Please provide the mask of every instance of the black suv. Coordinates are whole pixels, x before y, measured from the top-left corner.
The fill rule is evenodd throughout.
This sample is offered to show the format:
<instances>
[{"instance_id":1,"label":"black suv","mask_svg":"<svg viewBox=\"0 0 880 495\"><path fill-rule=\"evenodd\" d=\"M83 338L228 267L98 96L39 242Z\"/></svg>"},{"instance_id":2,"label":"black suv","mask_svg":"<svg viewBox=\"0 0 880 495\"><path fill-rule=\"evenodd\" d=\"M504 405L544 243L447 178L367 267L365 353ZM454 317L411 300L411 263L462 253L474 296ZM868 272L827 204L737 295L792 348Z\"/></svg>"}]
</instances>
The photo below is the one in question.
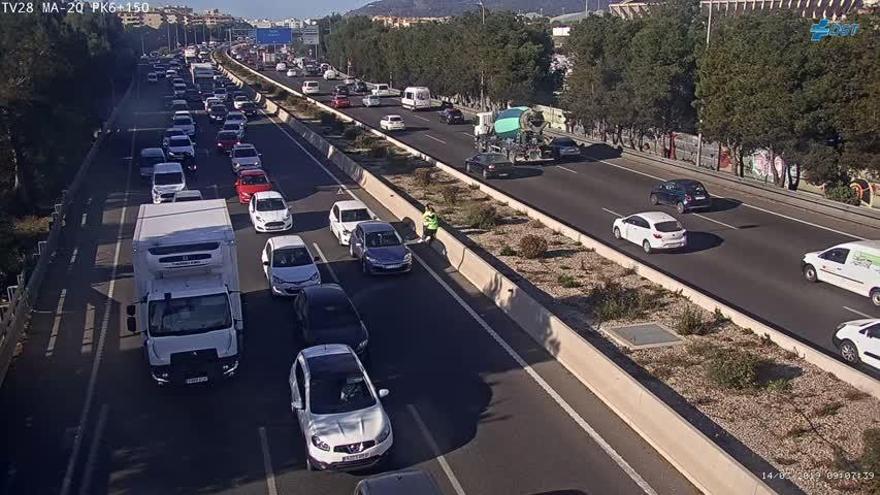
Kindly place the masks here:
<instances>
[{"instance_id":1,"label":"black suv","mask_svg":"<svg viewBox=\"0 0 880 495\"><path fill-rule=\"evenodd\" d=\"M294 305L295 316L301 327L303 338L307 346L326 344L345 344L351 347L361 358L365 358L369 335L357 311L343 289L338 284L323 284L304 288L295 300Z\"/></svg>"},{"instance_id":2,"label":"black suv","mask_svg":"<svg viewBox=\"0 0 880 495\"><path fill-rule=\"evenodd\" d=\"M697 209L709 209L712 205L712 199L703 184L695 180L687 179L674 179L655 185L650 193L649 200L652 205L665 204L674 205L679 213Z\"/></svg>"},{"instance_id":3,"label":"black suv","mask_svg":"<svg viewBox=\"0 0 880 495\"><path fill-rule=\"evenodd\" d=\"M222 104L213 104L209 109L208 113L209 117L212 122L223 123L227 117L228 111L226 105Z\"/></svg>"},{"instance_id":4,"label":"black suv","mask_svg":"<svg viewBox=\"0 0 880 495\"><path fill-rule=\"evenodd\" d=\"M463 114L460 110L453 108L444 108L440 113L441 120L443 120L446 124L450 125L455 124L460 124L465 122Z\"/></svg>"}]
</instances>

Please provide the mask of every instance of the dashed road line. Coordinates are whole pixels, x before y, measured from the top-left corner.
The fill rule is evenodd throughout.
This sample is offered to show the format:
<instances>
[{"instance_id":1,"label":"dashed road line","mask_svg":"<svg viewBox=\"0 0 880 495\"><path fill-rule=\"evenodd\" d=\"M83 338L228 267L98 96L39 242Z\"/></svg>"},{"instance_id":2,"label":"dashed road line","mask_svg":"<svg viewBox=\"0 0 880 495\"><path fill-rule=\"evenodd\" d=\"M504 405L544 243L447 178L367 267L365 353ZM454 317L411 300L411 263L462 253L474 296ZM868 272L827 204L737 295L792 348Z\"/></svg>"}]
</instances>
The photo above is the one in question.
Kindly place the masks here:
<instances>
[{"instance_id":1,"label":"dashed road line","mask_svg":"<svg viewBox=\"0 0 880 495\"><path fill-rule=\"evenodd\" d=\"M413 115L413 117L423 121L426 122L430 122L430 120L426 118L417 115Z\"/></svg>"},{"instance_id":2,"label":"dashed road line","mask_svg":"<svg viewBox=\"0 0 880 495\"><path fill-rule=\"evenodd\" d=\"M326 257L317 243L313 241L312 245L318 254L321 258L323 263L327 269L335 283L339 284L339 280L334 270L331 265L330 260Z\"/></svg>"},{"instance_id":3,"label":"dashed road line","mask_svg":"<svg viewBox=\"0 0 880 495\"><path fill-rule=\"evenodd\" d=\"M81 347L81 354L87 354L92 352L93 346L94 327L95 307L91 303L87 303L86 310L83 335Z\"/></svg>"},{"instance_id":4,"label":"dashed road line","mask_svg":"<svg viewBox=\"0 0 880 495\"><path fill-rule=\"evenodd\" d=\"M443 144L447 144L446 141L443 140L435 137L429 134L424 134L424 136L435 141Z\"/></svg>"},{"instance_id":5,"label":"dashed road line","mask_svg":"<svg viewBox=\"0 0 880 495\"><path fill-rule=\"evenodd\" d=\"M278 493L275 481L275 478L265 427L261 426L258 429L260 440L265 474L266 478L267 488L268 495L277 495Z\"/></svg>"},{"instance_id":6,"label":"dashed road line","mask_svg":"<svg viewBox=\"0 0 880 495\"><path fill-rule=\"evenodd\" d=\"M431 449L433 454L437 459L457 495L465 495L465 492L451 467L443 455L430 431L426 426L417 410L411 403L406 406L414 418L421 433Z\"/></svg>"},{"instance_id":7,"label":"dashed road line","mask_svg":"<svg viewBox=\"0 0 880 495\"><path fill-rule=\"evenodd\" d=\"M577 172L576 171L560 165L561 166L557 166L557 168L567 171L574 174L575 174L579 173Z\"/></svg>"},{"instance_id":8,"label":"dashed road line","mask_svg":"<svg viewBox=\"0 0 880 495\"><path fill-rule=\"evenodd\" d=\"M97 460L98 451L106 424L109 408L107 404L103 404L100 411L98 420L87 458L82 481L79 492L80 495L87 495L92 492L91 488L95 467Z\"/></svg>"},{"instance_id":9,"label":"dashed road line","mask_svg":"<svg viewBox=\"0 0 880 495\"><path fill-rule=\"evenodd\" d=\"M612 215L621 218L619 217L623 217L624 216L614 211L603 207L602 210Z\"/></svg>"},{"instance_id":10,"label":"dashed road line","mask_svg":"<svg viewBox=\"0 0 880 495\"><path fill-rule=\"evenodd\" d=\"M693 215L706 220L723 226L734 230L738 230L739 228L720 221L711 218L701 214L695 213Z\"/></svg>"},{"instance_id":11,"label":"dashed road line","mask_svg":"<svg viewBox=\"0 0 880 495\"><path fill-rule=\"evenodd\" d=\"M69 269L73 269L72 268L75 263L77 259L78 253L78 247L74 247L69 262Z\"/></svg>"},{"instance_id":12,"label":"dashed road line","mask_svg":"<svg viewBox=\"0 0 880 495\"><path fill-rule=\"evenodd\" d=\"M858 310L851 308L847 306L841 306L844 307L842 308L862 317L871 319L876 318L873 316Z\"/></svg>"},{"instance_id":13,"label":"dashed road line","mask_svg":"<svg viewBox=\"0 0 880 495\"><path fill-rule=\"evenodd\" d=\"M53 325L45 354L46 357L50 357L53 355L56 342L60 327L62 316L62 311L64 303L66 297L67 289L64 287L61 291L57 305L54 318Z\"/></svg>"}]
</instances>

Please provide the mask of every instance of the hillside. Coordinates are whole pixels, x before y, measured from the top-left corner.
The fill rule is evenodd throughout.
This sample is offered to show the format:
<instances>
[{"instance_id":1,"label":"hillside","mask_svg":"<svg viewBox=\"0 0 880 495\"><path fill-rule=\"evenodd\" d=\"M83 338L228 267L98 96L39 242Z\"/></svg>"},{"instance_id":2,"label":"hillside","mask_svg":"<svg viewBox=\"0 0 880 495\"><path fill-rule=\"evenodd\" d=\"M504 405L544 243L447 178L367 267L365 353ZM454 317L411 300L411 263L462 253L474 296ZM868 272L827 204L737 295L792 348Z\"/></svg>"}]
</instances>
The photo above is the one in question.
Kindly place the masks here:
<instances>
[{"instance_id":1,"label":"hillside","mask_svg":"<svg viewBox=\"0 0 880 495\"><path fill-rule=\"evenodd\" d=\"M410 17L427 17L457 15L470 10L479 10L479 6L475 4L475 0L377 0L357 9L350 11L345 15L363 15L367 16L384 15ZM584 0L484 0L485 7L489 10L504 10L526 12L541 12L545 15L552 16L584 10ZM596 0L589 0L590 8L595 10ZM600 5L604 8L607 4L607 0L600 0Z\"/></svg>"}]
</instances>

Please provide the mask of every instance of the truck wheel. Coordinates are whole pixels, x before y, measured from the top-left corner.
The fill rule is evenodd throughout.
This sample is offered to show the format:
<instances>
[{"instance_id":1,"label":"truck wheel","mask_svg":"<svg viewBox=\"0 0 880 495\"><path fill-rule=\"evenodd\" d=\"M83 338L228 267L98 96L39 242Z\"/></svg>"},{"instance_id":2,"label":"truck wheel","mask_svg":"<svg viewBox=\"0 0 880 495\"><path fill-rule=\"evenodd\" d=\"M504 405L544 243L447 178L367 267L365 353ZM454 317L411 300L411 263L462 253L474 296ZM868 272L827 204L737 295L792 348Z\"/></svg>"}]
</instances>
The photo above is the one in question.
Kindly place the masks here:
<instances>
[{"instance_id":1,"label":"truck wheel","mask_svg":"<svg viewBox=\"0 0 880 495\"><path fill-rule=\"evenodd\" d=\"M875 288L870 291L870 296L872 303L876 306L880 306L880 289L876 288Z\"/></svg>"},{"instance_id":2,"label":"truck wheel","mask_svg":"<svg viewBox=\"0 0 880 495\"><path fill-rule=\"evenodd\" d=\"M809 264L804 267L803 272L805 279L810 282L817 282L817 274L814 266Z\"/></svg>"},{"instance_id":3,"label":"truck wheel","mask_svg":"<svg viewBox=\"0 0 880 495\"><path fill-rule=\"evenodd\" d=\"M851 364L858 364L860 361L858 351L854 343L849 340L845 340L841 343L840 350L840 354L843 359L847 362Z\"/></svg>"}]
</instances>

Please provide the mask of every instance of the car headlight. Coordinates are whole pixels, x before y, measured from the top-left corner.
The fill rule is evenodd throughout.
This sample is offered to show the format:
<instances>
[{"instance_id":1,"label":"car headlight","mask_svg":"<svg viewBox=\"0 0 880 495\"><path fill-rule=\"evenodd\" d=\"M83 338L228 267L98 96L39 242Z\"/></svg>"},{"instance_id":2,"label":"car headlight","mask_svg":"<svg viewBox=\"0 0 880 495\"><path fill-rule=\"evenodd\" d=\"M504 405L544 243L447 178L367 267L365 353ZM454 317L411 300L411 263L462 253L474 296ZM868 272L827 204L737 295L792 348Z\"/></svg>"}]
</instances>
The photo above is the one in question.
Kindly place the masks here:
<instances>
[{"instance_id":1,"label":"car headlight","mask_svg":"<svg viewBox=\"0 0 880 495\"><path fill-rule=\"evenodd\" d=\"M838 331L845 327L848 324L845 322L840 324L836 327L836 331Z\"/></svg>"},{"instance_id":2,"label":"car headlight","mask_svg":"<svg viewBox=\"0 0 880 495\"><path fill-rule=\"evenodd\" d=\"M376 444L381 443L385 441L389 437L391 433L391 428L390 423L386 421L384 427L380 432L376 439Z\"/></svg>"},{"instance_id":3,"label":"car headlight","mask_svg":"<svg viewBox=\"0 0 880 495\"><path fill-rule=\"evenodd\" d=\"M324 441L317 435L312 435L311 440L313 445L321 450L329 452L331 449L330 445Z\"/></svg>"},{"instance_id":4,"label":"car headlight","mask_svg":"<svg viewBox=\"0 0 880 495\"><path fill-rule=\"evenodd\" d=\"M352 234L351 233L351 231L346 228L343 227L343 234L348 235Z\"/></svg>"},{"instance_id":5,"label":"car headlight","mask_svg":"<svg viewBox=\"0 0 880 495\"><path fill-rule=\"evenodd\" d=\"M311 281L315 281L319 279L320 277L320 273L316 271L308 280Z\"/></svg>"},{"instance_id":6,"label":"car headlight","mask_svg":"<svg viewBox=\"0 0 880 495\"><path fill-rule=\"evenodd\" d=\"M377 259L371 256L367 255L365 257L368 262L373 263L377 263L378 261Z\"/></svg>"},{"instance_id":7,"label":"car headlight","mask_svg":"<svg viewBox=\"0 0 880 495\"><path fill-rule=\"evenodd\" d=\"M411 263L412 259L412 256L411 252L407 252L404 257L404 262L407 263Z\"/></svg>"},{"instance_id":8,"label":"car headlight","mask_svg":"<svg viewBox=\"0 0 880 495\"><path fill-rule=\"evenodd\" d=\"M286 281L274 275L272 277L272 282L277 284L281 284L286 283Z\"/></svg>"},{"instance_id":9,"label":"car headlight","mask_svg":"<svg viewBox=\"0 0 880 495\"><path fill-rule=\"evenodd\" d=\"M255 217L257 221L261 221L262 223L262 218L258 215L255 216Z\"/></svg>"}]
</instances>

